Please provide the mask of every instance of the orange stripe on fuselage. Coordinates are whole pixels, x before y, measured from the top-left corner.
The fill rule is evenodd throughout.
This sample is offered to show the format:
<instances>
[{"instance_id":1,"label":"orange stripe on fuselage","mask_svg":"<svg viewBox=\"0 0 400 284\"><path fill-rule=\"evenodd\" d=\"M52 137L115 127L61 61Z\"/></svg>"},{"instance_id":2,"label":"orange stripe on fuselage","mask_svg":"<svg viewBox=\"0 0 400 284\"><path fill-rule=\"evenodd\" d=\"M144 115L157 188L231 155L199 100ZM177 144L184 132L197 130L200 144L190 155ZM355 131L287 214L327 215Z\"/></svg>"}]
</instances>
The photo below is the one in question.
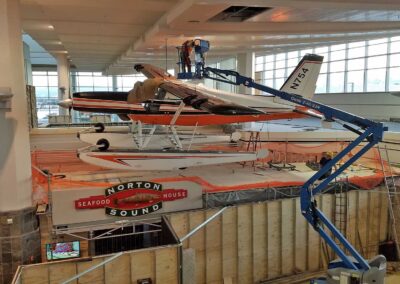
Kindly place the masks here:
<instances>
[{"instance_id":1,"label":"orange stripe on fuselage","mask_svg":"<svg viewBox=\"0 0 400 284\"><path fill-rule=\"evenodd\" d=\"M196 124L199 126L214 125L218 125L234 123L238 123L259 121L263 121L285 119L303 118L308 116L304 114L293 112L284 112L280 113L276 113L255 115L239 115L233 116L209 114L187 115L183 115L179 116L175 124L175 125L186 126L195 126ZM173 117L173 115L143 114L130 114L129 117L132 120L140 121L147 124L168 125L170 124Z\"/></svg>"}]
</instances>

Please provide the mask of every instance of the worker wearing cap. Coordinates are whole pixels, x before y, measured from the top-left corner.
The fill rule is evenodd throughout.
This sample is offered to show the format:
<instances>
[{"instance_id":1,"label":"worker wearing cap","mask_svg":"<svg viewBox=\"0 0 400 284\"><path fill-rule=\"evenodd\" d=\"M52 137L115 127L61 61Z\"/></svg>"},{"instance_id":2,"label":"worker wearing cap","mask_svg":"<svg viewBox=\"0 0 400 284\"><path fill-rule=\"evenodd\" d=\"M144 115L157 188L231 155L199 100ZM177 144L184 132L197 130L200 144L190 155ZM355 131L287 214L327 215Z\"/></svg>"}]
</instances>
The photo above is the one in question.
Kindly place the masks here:
<instances>
[{"instance_id":1,"label":"worker wearing cap","mask_svg":"<svg viewBox=\"0 0 400 284\"><path fill-rule=\"evenodd\" d=\"M324 167L326 164L332 160L333 154L332 152L324 152L322 157L319 162L320 168L320 169ZM323 174L319 179L320 180L322 180L328 177L332 172L332 168L331 168Z\"/></svg>"}]
</instances>

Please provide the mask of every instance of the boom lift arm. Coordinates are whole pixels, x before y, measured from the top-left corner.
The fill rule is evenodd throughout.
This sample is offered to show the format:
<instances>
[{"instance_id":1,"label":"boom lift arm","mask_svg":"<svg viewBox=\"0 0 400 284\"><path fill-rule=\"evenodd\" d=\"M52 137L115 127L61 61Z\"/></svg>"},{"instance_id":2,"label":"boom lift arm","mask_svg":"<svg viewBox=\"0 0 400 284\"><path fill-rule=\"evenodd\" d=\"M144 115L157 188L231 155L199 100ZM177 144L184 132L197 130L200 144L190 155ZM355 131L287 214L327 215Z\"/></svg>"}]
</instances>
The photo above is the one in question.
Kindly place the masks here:
<instances>
[{"instance_id":1,"label":"boom lift arm","mask_svg":"<svg viewBox=\"0 0 400 284\"><path fill-rule=\"evenodd\" d=\"M326 216L317 208L317 204L314 196L323 190L328 184L365 153L383 139L383 133L388 129L381 123L372 121L344 111L304 98L299 95L284 92L259 84L249 77L242 76L237 72L229 70L222 70L209 67L204 67L203 77L219 81L236 85L243 85L247 87L252 88L274 95L284 100L304 106L322 113L326 120L339 122L343 127L356 133L360 136L352 142L316 173L302 186L300 195L301 203L301 212L306 219L342 260L341 268L361 272L362 278L364 272L371 270L371 263L364 259ZM314 187L313 184L330 169L365 140L368 142L358 150L352 157L318 185ZM356 261L355 263L334 240L329 234L330 231L333 234ZM290 87L296 89L295 83ZM308 70L301 70L305 73Z\"/></svg>"}]
</instances>

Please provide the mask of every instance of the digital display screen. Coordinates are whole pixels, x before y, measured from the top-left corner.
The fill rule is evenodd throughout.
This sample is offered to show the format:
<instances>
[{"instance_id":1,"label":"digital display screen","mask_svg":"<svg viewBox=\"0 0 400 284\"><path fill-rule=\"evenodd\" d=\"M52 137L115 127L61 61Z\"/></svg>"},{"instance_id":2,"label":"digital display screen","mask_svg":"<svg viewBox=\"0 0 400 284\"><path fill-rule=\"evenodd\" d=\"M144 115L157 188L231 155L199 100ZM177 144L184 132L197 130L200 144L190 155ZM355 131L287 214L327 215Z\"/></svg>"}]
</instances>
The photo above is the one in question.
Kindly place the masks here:
<instances>
[{"instance_id":1,"label":"digital display screen","mask_svg":"<svg viewBox=\"0 0 400 284\"><path fill-rule=\"evenodd\" d=\"M48 261L65 259L74 258L80 257L80 242L78 241L74 241L70 242L65 242L49 244L46 244L46 253L47 259Z\"/></svg>"}]
</instances>

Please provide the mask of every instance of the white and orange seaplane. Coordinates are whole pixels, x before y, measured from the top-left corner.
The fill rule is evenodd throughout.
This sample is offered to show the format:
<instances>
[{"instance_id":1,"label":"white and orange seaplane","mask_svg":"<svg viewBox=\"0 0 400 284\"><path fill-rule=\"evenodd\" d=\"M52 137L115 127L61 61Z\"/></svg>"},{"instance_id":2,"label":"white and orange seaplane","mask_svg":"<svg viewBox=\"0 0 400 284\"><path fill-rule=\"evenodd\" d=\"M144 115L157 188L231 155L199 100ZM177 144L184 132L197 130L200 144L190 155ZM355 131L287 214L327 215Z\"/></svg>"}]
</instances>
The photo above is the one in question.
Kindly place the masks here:
<instances>
[{"instance_id":1,"label":"white and orange seaplane","mask_svg":"<svg viewBox=\"0 0 400 284\"><path fill-rule=\"evenodd\" d=\"M192 145L236 140L240 139L237 133L231 136L187 134L181 135L177 134L176 126L200 126L284 119L301 118L309 116L319 116L319 114L307 108L297 106L272 95L250 95L231 93L217 90L179 80L163 70L150 64L138 64L133 67L148 78L144 81L135 83L134 88L128 92L82 92L74 93L72 98L58 103L63 107L85 112L108 113L116 114L123 120L132 120L134 126L129 133L104 132L104 127L100 125L96 127L96 133L83 132L78 135L81 140L97 146L97 150L80 152L79 157L85 162L115 169L130 170L168 170L184 168L194 166L249 161L253 161L266 155L266 153L240 152L210 152L189 150ZM302 59L283 85L280 90L310 98L314 95L323 57L316 55L307 54ZM167 127L167 133L157 133L157 125L163 125ZM153 125L145 134L141 123Z\"/></svg>"}]
</instances>

